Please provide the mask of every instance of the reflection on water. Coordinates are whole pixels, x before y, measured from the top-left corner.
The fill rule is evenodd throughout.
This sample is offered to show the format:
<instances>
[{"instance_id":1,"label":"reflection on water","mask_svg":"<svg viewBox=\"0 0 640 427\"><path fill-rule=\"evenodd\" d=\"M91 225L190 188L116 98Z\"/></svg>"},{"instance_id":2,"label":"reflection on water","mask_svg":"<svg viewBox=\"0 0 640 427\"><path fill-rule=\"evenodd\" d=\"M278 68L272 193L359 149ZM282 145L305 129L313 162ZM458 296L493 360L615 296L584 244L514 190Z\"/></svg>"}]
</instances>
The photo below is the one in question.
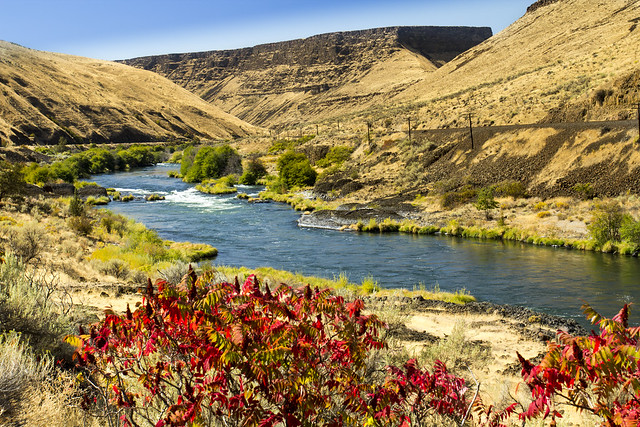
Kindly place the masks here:
<instances>
[{"instance_id":1,"label":"reflection on water","mask_svg":"<svg viewBox=\"0 0 640 427\"><path fill-rule=\"evenodd\" d=\"M580 309L582 303L587 302L606 316L614 315L623 304L640 300L640 292L636 278L640 277L640 262L635 258L533 246L515 242L486 241L439 236L417 236L398 234L364 234L297 228L296 221L299 214L282 204L250 204L231 196L214 196L199 193L189 184L167 177L166 172L176 166L160 165L132 172L96 176L92 179L106 187L114 187L124 194L128 192L141 196L156 193L166 195L165 201L150 202L110 203L109 208L133 218L158 231L163 238L179 241L207 242L218 248L220 253L215 263L251 267L266 266L331 278L343 272L354 282L371 275L387 288L403 287L410 288L421 283L428 288L438 285L442 290L454 291L464 288L479 299L504 304L520 305L549 313L572 317L586 325ZM632 311L632 320L640 321L640 308ZM259 188L245 187L240 191L255 194Z\"/></svg>"}]
</instances>

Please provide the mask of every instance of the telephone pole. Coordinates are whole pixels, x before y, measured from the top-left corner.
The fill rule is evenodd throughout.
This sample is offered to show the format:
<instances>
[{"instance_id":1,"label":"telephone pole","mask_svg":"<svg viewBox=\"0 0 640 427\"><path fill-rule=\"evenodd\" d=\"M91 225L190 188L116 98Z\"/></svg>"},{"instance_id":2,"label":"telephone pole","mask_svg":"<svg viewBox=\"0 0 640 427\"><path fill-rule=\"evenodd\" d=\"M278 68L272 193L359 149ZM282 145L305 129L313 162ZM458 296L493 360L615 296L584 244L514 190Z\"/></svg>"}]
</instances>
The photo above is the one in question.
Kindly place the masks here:
<instances>
[{"instance_id":1,"label":"telephone pole","mask_svg":"<svg viewBox=\"0 0 640 427\"><path fill-rule=\"evenodd\" d=\"M411 118L408 118L408 139L410 143L411 141Z\"/></svg>"},{"instance_id":2,"label":"telephone pole","mask_svg":"<svg viewBox=\"0 0 640 427\"><path fill-rule=\"evenodd\" d=\"M473 129L472 127L472 114L470 113L468 113L469 123L470 138L471 144L471 148L473 151L474 147Z\"/></svg>"},{"instance_id":3,"label":"telephone pole","mask_svg":"<svg viewBox=\"0 0 640 427\"><path fill-rule=\"evenodd\" d=\"M638 122L639 140L640 142L640 102L637 103L633 105L637 108Z\"/></svg>"}]
</instances>

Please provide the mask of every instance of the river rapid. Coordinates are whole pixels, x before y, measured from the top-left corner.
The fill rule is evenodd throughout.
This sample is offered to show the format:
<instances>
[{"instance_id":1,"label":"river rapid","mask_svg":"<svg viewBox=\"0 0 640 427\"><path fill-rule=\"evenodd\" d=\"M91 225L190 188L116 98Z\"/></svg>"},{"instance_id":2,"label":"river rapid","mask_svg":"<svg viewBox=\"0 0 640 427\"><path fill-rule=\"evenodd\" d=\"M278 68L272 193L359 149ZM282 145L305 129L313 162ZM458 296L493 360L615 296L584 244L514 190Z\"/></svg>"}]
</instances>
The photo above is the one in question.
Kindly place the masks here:
<instances>
[{"instance_id":1,"label":"river rapid","mask_svg":"<svg viewBox=\"0 0 640 427\"><path fill-rule=\"evenodd\" d=\"M522 306L546 313L574 319L584 326L589 325L579 309L583 302L588 302L603 315L612 316L626 303L640 301L640 259L621 256L533 246L517 242L486 241L445 236L418 236L402 234L373 234L302 228L296 226L300 213L283 204L271 203L249 203L232 195L215 196L197 192L193 185L168 177L166 172L176 169L176 165L162 164L139 170L94 176L91 180L137 198L131 202L111 202L107 208L136 220L157 231L162 238L177 241L203 242L215 246L220 252L213 264L254 267L265 266L317 276L332 278L344 273L352 282L359 282L370 275L384 288L438 287L445 291L466 290L479 300ZM167 197L164 201L148 202L142 198L153 192ZM240 186L238 191L256 195L262 188ZM640 323L640 309L632 309L632 323Z\"/></svg>"}]
</instances>

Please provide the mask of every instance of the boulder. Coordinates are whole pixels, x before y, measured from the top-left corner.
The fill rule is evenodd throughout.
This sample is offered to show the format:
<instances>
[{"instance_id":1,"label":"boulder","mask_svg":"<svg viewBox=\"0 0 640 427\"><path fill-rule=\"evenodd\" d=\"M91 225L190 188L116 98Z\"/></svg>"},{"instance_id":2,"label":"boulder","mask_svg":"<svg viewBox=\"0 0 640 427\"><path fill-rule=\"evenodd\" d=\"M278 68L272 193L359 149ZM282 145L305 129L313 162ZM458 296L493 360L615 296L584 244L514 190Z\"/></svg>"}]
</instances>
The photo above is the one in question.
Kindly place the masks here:
<instances>
[{"instance_id":1,"label":"boulder","mask_svg":"<svg viewBox=\"0 0 640 427\"><path fill-rule=\"evenodd\" d=\"M67 183L47 183L42 188L45 192L57 197L64 197L73 196L75 191L75 187L71 184Z\"/></svg>"},{"instance_id":2,"label":"boulder","mask_svg":"<svg viewBox=\"0 0 640 427\"><path fill-rule=\"evenodd\" d=\"M81 188L77 191L78 196L84 199L91 196L98 198L99 197L107 197L108 193L104 187L93 185L88 185Z\"/></svg>"}]
</instances>

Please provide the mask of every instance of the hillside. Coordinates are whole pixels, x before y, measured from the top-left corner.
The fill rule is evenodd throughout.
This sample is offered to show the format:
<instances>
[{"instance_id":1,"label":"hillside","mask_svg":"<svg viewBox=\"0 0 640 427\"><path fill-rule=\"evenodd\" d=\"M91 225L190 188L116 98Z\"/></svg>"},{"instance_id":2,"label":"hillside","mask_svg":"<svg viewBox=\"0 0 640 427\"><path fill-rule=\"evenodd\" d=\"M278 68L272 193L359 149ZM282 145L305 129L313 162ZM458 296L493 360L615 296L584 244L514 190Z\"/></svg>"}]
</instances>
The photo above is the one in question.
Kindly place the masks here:
<instances>
[{"instance_id":1,"label":"hillside","mask_svg":"<svg viewBox=\"0 0 640 427\"><path fill-rule=\"evenodd\" d=\"M631 104L639 101L638 84L640 73L638 62L640 35L640 2L628 0L595 1L589 0L542 0L533 4L525 15L502 32L459 56L396 97L394 101L411 111L422 128L458 127L469 110L475 116L474 123L481 125L596 120L614 120L635 117ZM397 114L397 111L387 109L379 115Z\"/></svg>"},{"instance_id":2,"label":"hillside","mask_svg":"<svg viewBox=\"0 0 640 427\"><path fill-rule=\"evenodd\" d=\"M480 187L508 180L523 183L531 195L543 197L562 196L580 196L574 188L578 184L590 183L598 196L609 197L628 192L640 193L640 159L637 155L638 134L635 103L640 101L639 29L640 3L627 0L596 2L589 0L542 0L533 4L523 17L503 31L465 52L431 72L423 72L416 81L389 99L372 107L355 108L348 114L332 111L333 116L320 123L320 136L303 147L313 159L322 157L332 145L350 145L355 151L339 171L322 178L315 191L325 197L342 196L346 202L366 201L400 195L405 198L436 191L443 186L453 189L469 184ZM471 147L468 128L471 112L476 146ZM408 142L407 119L411 119L412 139ZM371 123L369 140L366 122Z\"/></svg>"},{"instance_id":3,"label":"hillside","mask_svg":"<svg viewBox=\"0 0 640 427\"><path fill-rule=\"evenodd\" d=\"M135 142L198 137L204 139L231 138L255 132L252 126L222 111L157 74L110 62L32 50L0 40L0 141L2 145L45 144L58 143L62 136L69 142Z\"/></svg>"},{"instance_id":4,"label":"hillside","mask_svg":"<svg viewBox=\"0 0 640 427\"><path fill-rule=\"evenodd\" d=\"M361 130L364 122L385 123L390 130L405 130L408 116L416 129L460 127L466 125L468 112L473 113L475 125L627 119L635 115L630 105L639 100L640 67L637 62L640 37L640 4L631 0L594 1L590 0L539 0L530 6L522 18L492 38L489 28L391 28L322 35L303 40L270 44L241 50L158 56L127 60L129 64L158 72L223 109L254 124L284 129L318 123Z\"/></svg>"},{"instance_id":5,"label":"hillside","mask_svg":"<svg viewBox=\"0 0 640 427\"><path fill-rule=\"evenodd\" d=\"M491 36L490 28L448 27L392 27L359 31L325 34L303 39L262 45L244 49L146 57L127 60L127 64L157 72L223 109L255 125L272 126L314 121L362 110L376 105L405 90L459 54Z\"/></svg>"}]
</instances>

